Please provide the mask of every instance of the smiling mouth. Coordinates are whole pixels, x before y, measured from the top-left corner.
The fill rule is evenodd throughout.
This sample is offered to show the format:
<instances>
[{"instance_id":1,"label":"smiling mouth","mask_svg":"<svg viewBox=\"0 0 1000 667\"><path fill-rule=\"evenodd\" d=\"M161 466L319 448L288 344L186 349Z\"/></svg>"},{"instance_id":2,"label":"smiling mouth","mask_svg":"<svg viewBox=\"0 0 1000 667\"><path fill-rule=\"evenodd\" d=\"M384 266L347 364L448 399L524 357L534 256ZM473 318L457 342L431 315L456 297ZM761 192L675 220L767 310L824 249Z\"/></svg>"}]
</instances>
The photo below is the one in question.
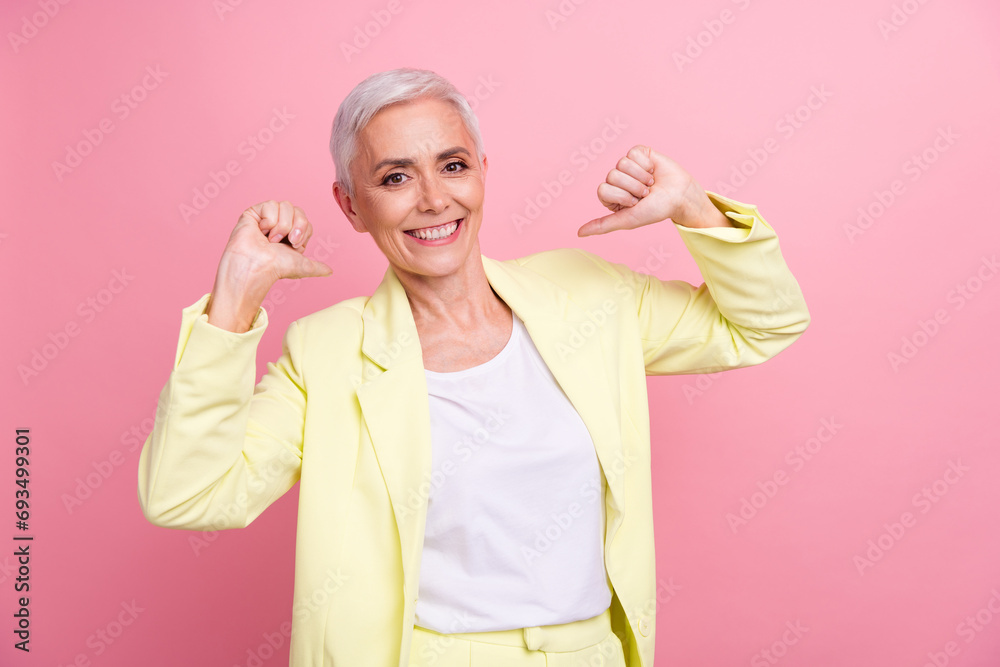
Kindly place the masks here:
<instances>
[{"instance_id":1,"label":"smiling mouth","mask_svg":"<svg viewBox=\"0 0 1000 667\"><path fill-rule=\"evenodd\" d=\"M462 218L439 226L410 230L406 230L405 233L421 240L434 240L446 238L452 235L458 229L459 225L465 218Z\"/></svg>"}]
</instances>

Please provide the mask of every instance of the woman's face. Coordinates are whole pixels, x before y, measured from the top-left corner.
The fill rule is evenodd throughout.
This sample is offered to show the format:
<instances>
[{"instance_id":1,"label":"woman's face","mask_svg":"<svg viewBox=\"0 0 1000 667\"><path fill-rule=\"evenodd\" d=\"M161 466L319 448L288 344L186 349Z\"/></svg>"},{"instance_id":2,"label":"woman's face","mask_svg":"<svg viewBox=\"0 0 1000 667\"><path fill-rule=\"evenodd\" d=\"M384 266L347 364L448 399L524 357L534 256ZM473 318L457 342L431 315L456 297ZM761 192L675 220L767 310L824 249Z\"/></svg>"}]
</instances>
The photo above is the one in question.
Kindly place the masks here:
<instances>
[{"instance_id":1,"label":"woman's face","mask_svg":"<svg viewBox=\"0 0 1000 667\"><path fill-rule=\"evenodd\" d=\"M389 106L377 113L359 135L357 156L351 166L354 188L354 197L348 197L338 183L333 184L335 197L356 230L369 233L397 272L430 277L451 275L461 270L470 259L480 263L478 233L482 221L486 160L480 169L473 140L453 106L446 102L427 98Z\"/></svg>"}]
</instances>

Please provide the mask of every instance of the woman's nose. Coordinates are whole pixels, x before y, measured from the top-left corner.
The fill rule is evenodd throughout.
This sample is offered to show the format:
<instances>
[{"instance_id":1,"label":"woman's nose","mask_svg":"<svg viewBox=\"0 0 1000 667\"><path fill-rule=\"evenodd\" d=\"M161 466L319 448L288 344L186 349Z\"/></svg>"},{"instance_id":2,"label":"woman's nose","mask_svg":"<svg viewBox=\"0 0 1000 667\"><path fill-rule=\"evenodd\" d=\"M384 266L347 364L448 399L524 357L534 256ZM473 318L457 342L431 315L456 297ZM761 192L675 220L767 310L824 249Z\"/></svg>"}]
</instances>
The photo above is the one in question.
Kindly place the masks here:
<instances>
[{"instance_id":1,"label":"woman's nose","mask_svg":"<svg viewBox=\"0 0 1000 667\"><path fill-rule=\"evenodd\" d=\"M428 177L421 180L421 195L419 205L422 211L436 212L444 209L447 204L447 195L445 189L436 177Z\"/></svg>"}]
</instances>

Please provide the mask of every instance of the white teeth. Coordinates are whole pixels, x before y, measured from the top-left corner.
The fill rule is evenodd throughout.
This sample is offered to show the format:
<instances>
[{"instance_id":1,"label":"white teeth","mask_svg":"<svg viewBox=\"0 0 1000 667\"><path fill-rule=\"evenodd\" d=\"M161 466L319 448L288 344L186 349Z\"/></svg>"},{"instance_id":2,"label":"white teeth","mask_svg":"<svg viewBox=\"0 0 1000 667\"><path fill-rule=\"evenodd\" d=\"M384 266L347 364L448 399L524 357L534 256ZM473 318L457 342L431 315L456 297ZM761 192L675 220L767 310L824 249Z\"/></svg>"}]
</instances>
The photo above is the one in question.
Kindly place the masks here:
<instances>
[{"instance_id":1,"label":"white teeth","mask_svg":"<svg viewBox=\"0 0 1000 667\"><path fill-rule=\"evenodd\" d=\"M409 230L407 233L420 239L425 240L434 240L447 237L454 233L458 226L459 222L454 222L429 230Z\"/></svg>"}]
</instances>

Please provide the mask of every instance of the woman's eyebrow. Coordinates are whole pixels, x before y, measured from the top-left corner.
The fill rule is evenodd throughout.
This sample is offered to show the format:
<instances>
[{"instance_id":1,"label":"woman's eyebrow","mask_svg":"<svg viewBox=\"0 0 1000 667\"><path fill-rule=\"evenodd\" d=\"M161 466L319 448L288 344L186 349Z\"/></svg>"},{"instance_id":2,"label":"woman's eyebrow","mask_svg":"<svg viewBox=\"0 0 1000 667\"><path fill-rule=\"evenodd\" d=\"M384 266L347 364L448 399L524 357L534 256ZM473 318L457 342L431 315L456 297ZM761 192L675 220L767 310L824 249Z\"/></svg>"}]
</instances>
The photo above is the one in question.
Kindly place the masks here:
<instances>
[{"instance_id":1,"label":"woman's eyebrow","mask_svg":"<svg viewBox=\"0 0 1000 667\"><path fill-rule=\"evenodd\" d=\"M375 175L382 168L388 166L412 166L417 163L411 158L388 158L381 161L373 167L372 174ZM463 154L471 160L471 155L468 150L460 146L456 146L440 152L436 157L437 162L459 154Z\"/></svg>"}]
</instances>

